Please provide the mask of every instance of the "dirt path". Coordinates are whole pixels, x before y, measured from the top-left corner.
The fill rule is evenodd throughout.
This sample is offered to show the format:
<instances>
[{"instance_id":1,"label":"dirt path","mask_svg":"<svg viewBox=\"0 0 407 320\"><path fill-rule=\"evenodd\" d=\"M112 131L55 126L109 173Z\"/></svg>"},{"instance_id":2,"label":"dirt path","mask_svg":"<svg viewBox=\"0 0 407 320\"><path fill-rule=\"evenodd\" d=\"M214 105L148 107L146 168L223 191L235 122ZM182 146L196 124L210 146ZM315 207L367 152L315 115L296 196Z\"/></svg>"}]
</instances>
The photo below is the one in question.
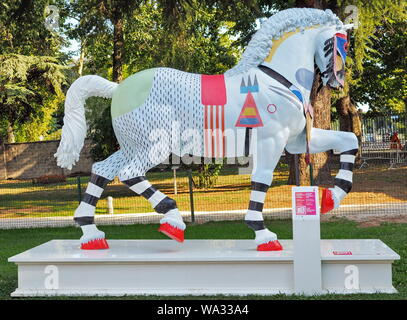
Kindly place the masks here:
<instances>
[{"instance_id":1,"label":"dirt path","mask_svg":"<svg viewBox=\"0 0 407 320\"><path fill-rule=\"evenodd\" d=\"M358 217L351 217L353 216L346 217L350 220L358 222L359 226L362 227L373 227L378 226L384 223L391 223L395 224L402 223L407 223L407 214L403 214L405 215L393 216L388 216L384 217L380 216L368 217L363 217L365 218L361 219Z\"/></svg>"}]
</instances>

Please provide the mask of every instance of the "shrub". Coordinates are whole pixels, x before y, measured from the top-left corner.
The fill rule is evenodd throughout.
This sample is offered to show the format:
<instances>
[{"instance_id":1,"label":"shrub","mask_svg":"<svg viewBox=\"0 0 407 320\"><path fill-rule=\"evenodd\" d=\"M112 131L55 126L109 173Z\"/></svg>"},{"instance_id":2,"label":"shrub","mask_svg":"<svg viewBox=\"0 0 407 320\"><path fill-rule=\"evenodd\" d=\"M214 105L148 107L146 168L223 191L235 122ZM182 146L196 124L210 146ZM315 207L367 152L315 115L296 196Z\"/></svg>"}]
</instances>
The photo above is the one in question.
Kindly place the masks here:
<instances>
[{"instance_id":1,"label":"shrub","mask_svg":"<svg viewBox=\"0 0 407 320\"><path fill-rule=\"evenodd\" d=\"M205 189L213 187L216 183L217 182L220 171L223 165L222 164L218 164L214 163L216 164L206 164L200 167L197 174L193 179L195 187L198 189Z\"/></svg>"}]
</instances>

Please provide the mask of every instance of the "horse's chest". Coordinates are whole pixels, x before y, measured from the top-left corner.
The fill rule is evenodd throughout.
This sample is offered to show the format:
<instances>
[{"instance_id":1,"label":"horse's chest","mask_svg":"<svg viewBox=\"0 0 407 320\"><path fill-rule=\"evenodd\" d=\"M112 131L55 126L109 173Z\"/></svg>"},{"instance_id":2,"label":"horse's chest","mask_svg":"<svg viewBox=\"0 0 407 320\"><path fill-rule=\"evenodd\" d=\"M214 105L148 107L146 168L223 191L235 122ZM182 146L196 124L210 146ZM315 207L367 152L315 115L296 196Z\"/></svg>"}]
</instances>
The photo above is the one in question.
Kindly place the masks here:
<instances>
[{"instance_id":1,"label":"horse's chest","mask_svg":"<svg viewBox=\"0 0 407 320\"><path fill-rule=\"evenodd\" d=\"M214 76L202 76L201 83L201 104L204 110L205 128L227 130L236 130L248 128L255 128L260 129L267 126L272 121L281 123L281 117L285 114L286 110L278 97L270 98L269 89L267 83L263 82L256 71L241 75L227 78L222 75Z\"/></svg>"}]
</instances>

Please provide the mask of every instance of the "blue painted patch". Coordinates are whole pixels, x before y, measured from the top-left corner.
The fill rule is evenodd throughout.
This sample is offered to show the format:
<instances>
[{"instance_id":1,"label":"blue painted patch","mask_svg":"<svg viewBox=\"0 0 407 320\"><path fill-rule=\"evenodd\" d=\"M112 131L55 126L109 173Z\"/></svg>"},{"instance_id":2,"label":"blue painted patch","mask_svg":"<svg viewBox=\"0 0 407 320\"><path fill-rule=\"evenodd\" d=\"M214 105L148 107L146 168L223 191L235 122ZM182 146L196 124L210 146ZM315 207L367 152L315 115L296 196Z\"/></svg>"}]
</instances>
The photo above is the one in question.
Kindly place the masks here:
<instances>
[{"instance_id":1,"label":"blue painted patch","mask_svg":"<svg viewBox=\"0 0 407 320\"><path fill-rule=\"evenodd\" d=\"M258 92L259 92L259 87L257 86L247 86L245 87L241 87L240 89L240 93L248 93L249 91L253 93Z\"/></svg>"},{"instance_id":2,"label":"blue painted patch","mask_svg":"<svg viewBox=\"0 0 407 320\"><path fill-rule=\"evenodd\" d=\"M240 89L240 93L245 94L247 94L249 91L253 93L259 92L259 87L257 79L257 76L255 75L253 84L251 81L251 80L249 75L247 85L245 83L244 78L242 78Z\"/></svg>"},{"instance_id":3,"label":"blue painted patch","mask_svg":"<svg viewBox=\"0 0 407 320\"><path fill-rule=\"evenodd\" d=\"M344 61L346 59L347 55L347 53L345 49L345 46L347 42L347 40L340 37L336 37L337 44L337 48L339 51Z\"/></svg>"},{"instance_id":4,"label":"blue painted patch","mask_svg":"<svg viewBox=\"0 0 407 320\"><path fill-rule=\"evenodd\" d=\"M303 104L303 98L301 92L295 89L290 89L298 98Z\"/></svg>"},{"instance_id":5,"label":"blue painted patch","mask_svg":"<svg viewBox=\"0 0 407 320\"><path fill-rule=\"evenodd\" d=\"M246 125L255 125L260 123L258 119L256 118L241 118L239 122L241 123L239 124Z\"/></svg>"}]
</instances>

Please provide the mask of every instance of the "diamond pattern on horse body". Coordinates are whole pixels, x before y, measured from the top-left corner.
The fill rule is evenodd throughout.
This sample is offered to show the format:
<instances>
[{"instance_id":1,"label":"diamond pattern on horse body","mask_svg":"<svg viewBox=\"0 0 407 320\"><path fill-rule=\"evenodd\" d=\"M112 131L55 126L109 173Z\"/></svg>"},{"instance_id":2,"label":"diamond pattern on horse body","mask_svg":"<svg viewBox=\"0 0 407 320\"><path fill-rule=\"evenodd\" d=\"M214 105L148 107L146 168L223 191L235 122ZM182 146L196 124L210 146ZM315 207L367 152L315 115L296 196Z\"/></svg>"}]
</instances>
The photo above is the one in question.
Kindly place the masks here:
<instances>
[{"instance_id":1,"label":"diamond pattern on horse body","mask_svg":"<svg viewBox=\"0 0 407 320\"><path fill-rule=\"evenodd\" d=\"M165 160L171 153L171 146L175 145L177 150L181 150L188 141L183 141L180 135L188 129L195 129L202 141L203 123L203 112L200 100L200 75L180 71L168 68L156 68L150 94L143 104L124 114L113 119L114 130L121 147L121 154L126 164L120 174L120 179L123 180L142 175L151 168ZM199 153L202 154L202 146Z\"/></svg>"}]
</instances>

